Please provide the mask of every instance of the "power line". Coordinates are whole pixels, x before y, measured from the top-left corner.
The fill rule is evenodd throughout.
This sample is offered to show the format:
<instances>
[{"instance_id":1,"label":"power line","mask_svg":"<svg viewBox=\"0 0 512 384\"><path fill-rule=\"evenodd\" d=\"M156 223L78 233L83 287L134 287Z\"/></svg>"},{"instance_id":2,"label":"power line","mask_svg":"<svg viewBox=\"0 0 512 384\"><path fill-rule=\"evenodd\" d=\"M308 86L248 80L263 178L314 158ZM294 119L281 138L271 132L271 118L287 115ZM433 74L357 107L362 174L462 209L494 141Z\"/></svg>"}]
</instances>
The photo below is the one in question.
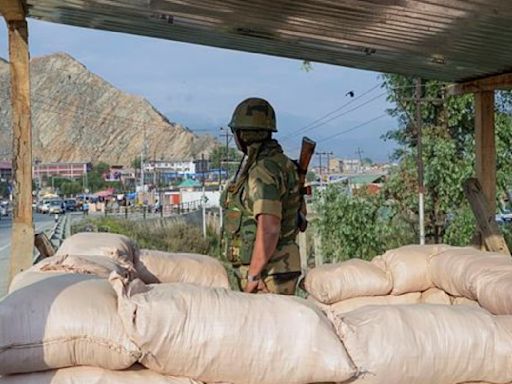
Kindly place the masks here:
<instances>
[{"instance_id":1,"label":"power line","mask_svg":"<svg viewBox=\"0 0 512 384\"><path fill-rule=\"evenodd\" d=\"M287 135L286 137L282 139L283 141L297 134L302 132L313 125L341 110L352 103L370 93L380 86L380 84L378 84L363 93L355 98L350 99L347 103L345 103L339 107L308 124Z\"/></svg>"},{"instance_id":2,"label":"power line","mask_svg":"<svg viewBox=\"0 0 512 384\"><path fill-rule=\"evenodd\" d=\"M367 125L384 117L388 115L387 113L384 113L380 115L367 121L357 125L348 129L318 140L317 139L317 143L323 142L347 133Z\"/></svg>"}]
</instances>

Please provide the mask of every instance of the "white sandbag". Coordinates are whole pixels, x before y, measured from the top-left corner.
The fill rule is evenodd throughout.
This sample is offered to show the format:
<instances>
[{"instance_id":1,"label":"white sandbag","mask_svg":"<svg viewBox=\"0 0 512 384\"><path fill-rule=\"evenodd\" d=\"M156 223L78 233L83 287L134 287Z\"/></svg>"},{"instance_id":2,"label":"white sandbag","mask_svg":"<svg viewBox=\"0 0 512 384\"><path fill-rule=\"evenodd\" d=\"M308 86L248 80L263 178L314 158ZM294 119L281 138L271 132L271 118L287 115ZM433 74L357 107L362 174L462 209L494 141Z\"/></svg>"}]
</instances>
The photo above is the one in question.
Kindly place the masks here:
<instances>
[{"instance_id":1,"label":"white sandbag","mask_svg":"<svg viewBox=\"0 0 512 384\"><path fill-rule=\"evenodd\" d=\"M486 271L493 268L507 266L512 266L512 258L506 256L502 254L480 251L470 247L462 248L451 248L431 258L429 264L430 275L435 286L454 296L463 296L472 300L476 300L476 286L478 278Z\"/></svg>"},{"instance_id":2,"label":"white sandbag","mask_svg":"<svg viewBox=\"0 0 512 384\"><path fill-rule=\"evenodd\" d=\"M465 297L453 297L452 300L452 304L455 305L462 305L469 306L477 308L481 308L481 307L477 301L469 299Z\"/></svg>"},{"instance_id":3,"label":"white sandbag","mask_svg":"<svg viewBox=\"0 0 512 384\"><path fill-rule=\"evenodd\" d=\"M348 351L359 371L357 383L374 384L390 383L397 384L451 384L469 381L487 381L495 383L509 383L512 379L512 365L509 360L512 353L512 328L511 317L495 317L485 310L464 306L455 306L424 304L399 306L369 306L343 315L333 316L333 321Z\"/></svg>"},{"instance_id":4,"label":"white sandbag","mask_svg":"<svg viewBox=\"0 0 512 384\"><path fill-rule=\"evenodd\" d=\"M303 299L269 294L253 295L217 288L207 288L189 284L157 284L146 287L139 278L131 282L128 289L118 277L111 277L111 281L119 295L119 310L128 334L144 353L140 362L150 369L165 374L190 377L207 382L223 382L235 384L301 384L323 382L342 382L352 377L355 371L350 359L328 320L320 311Z\"/></svg>"},{"instance_id":5,"label":"white sandbag","mask_svg":"<svg viewBox=\"0 0 512 384\"><path fill-rule=\"evenodd\" d=\"M139 278L148 284L161 283L171 283L176 282L189 283L209 287L229 288L229 282L226 270L218 260L212 257L204 255L187 253L173 253L142 249L140 253L139 257L135 265Z\"/></svg>"},{"instance_id":6,"label":"white sandbag","mask_svg":"<svg viewBox=\"0 0 512 384\"><path fill-rule=\"evenodd\" d=\"M434 286L429 275L428 266L428 259L444 250L447 246L436 244L433 245L409 245L387 251L382 257L386 265L386 269L390 271L393 279L393 288L390 294L399 295L411 292L422 292Z\"/></svg>"},{"instance_id":7,"label":"white sandbag","mask_svg":"<svg viewBox=\"0 0 512 384\"><path fill-rule=\"evenodd\" d=\"M420 303L427 304L438 304L451 305L452 301L451 297L442 290L437 288L431 288L421 293Z\"/></svg>"},{"instance_id":8,"label":"white sandbag","mask_svg":"<svg viewBox=\"0 0 512 384\"><path fill-rule=\"evenodd\" d=\"M136 273L133 263L116 254L112 254L111 257L103 256L79 256L75 255L61 254L43 260L32 268L35 270L45 272L64 272L71 273L92 274L104 278L108 278L110 274L114 271L122 275L126 274L135 279Z\"/></svg>"},{"instance_id":9,"label":"white sandbag","mask_svg":"<svg viewBox=\"0 0 512 384\"><path fill-rule=\"evenodd\" d=\"M496 315L512 315L512 266L505 266L503 267L495 267L481 273L475 283L476 293L479 305Z\"/></svg>"},{"instance_id":10,"label":"white sandbag","mask_svg":"<svg viewBox=\"0 0 512 384\"><path fill-rule=\"evenodd\" d=\"M137 365L126 370L120 371L108 370L96 367L80 367L64 368L56 370L23 374L19 374L0 377L0 384L201 384L200 382L190 379L164 376Z\"/></svg>"},{"instance_id":11,"label":"white sandbag","mask_svg":"<svg viewBox=\"0 0 512 384\"><path fill-rule=\"evenodd\" d=\"M415 304L420 303L421 293L417 292L407 293L409 294L399 295L370 296L350 298L330 305L328 310L338 314L342 314L370 305L392 305Z\"/></svg>"},{"instance_id":12,"label":"white sandbag","mask_svg":"<svg viewBox=\"0 0 512 384\"><path fill-rule=\"evenodd\" d=\"M108 281L91 275L35 272L31 271L18 280L11 293L0 301L0 374L29 372L81 365L89 365L112 369L126 369L136 362L140 355L140 351L128 338L118 315L116 295Z\"/></svg>"},{"instance_id":13,"label":"white sandbag","mask_svg":"<svg viewBox=\"0 0 512 384\"><path fill-rule=\"evenodd\" d=\"M326 264L315 268L308 272L305 279L305 287L308 293L312 295L315 299L325 304L330 304L354 297L367 296L380 296L389 294L392 288L392 281L390 275L377 266L367 261L359 259L351 259L344 262L333 264Z\"/></svg>"},{"instance_id":14,"label":"white sandbag","mask_svg":"<svg viewBox=\"0 0 512 384\"><path fill-rule=\"evenodd\" d=\"M136 259L138 252L137 246L131 239L124 235L109 233L83 232L74 235L66 239L59 248L56 255L91 256L106 256L117 260L122 259L129 263L134 263Z\"/></svg>"}]
</instances>

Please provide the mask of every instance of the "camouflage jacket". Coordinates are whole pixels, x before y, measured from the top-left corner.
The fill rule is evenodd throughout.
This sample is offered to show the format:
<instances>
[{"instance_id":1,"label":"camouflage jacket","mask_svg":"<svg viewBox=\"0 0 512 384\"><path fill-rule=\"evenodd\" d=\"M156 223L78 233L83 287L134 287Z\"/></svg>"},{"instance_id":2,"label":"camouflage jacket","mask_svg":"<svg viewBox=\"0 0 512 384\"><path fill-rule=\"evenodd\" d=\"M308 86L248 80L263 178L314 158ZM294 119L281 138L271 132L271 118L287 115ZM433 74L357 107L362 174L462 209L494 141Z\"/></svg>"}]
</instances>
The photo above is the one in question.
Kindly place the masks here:
<instances>
[{"instance_id":1,"label":"camouflage jacket","mask_svg":"<svg viewBox=\"0 0 512 384\"><path fill-rule=\"evenodd\" d=\"M296 166L283 152L276 140L264 142L253 164L249 165L247 175L238 175L246 178L237 190L236 180L229 184L221 200L224 210L224 216L223 241L227 258L236 266L250 263L256 235L257 218L258 214L269 214L278 217L281 221L281 229L280 236L276 249L265 271L268 274L300 271L300 260L298 247L294 241L298 232L298 212L301 200L298 183L298 175Z\"/></svg>"}]
</instances>

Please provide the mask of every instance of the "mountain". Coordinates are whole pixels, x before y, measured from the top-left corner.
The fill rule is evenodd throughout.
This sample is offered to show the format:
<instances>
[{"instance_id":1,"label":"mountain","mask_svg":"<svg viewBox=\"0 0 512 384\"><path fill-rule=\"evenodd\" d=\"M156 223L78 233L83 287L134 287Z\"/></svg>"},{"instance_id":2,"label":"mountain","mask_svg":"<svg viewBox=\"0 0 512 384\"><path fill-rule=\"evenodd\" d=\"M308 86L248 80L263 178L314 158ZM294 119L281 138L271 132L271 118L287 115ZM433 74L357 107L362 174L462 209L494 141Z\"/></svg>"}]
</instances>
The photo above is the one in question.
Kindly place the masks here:
<instances>
[{"instance_id":1,"label":"mountain","mask_svg":"<svg viewBox=\"0 0 512 384\"><path fill-rule=\"evenodd\" d=\"M95 162L103 161L111 164L128 165L140 155L146 138L147 156L152 159L187 160L206 155L217 145L214 139L208 136L198 136L180 124L171 122L143 98L122 92L98 76L88 71L86 67L67 54L59 53L52 55L31 59L31 91L33 138L33 157L44 162L88 161ZM11 147L11 138L8 64L1 60L0 65L0 158L10 157Z\"/></svg>"}]
</instances>

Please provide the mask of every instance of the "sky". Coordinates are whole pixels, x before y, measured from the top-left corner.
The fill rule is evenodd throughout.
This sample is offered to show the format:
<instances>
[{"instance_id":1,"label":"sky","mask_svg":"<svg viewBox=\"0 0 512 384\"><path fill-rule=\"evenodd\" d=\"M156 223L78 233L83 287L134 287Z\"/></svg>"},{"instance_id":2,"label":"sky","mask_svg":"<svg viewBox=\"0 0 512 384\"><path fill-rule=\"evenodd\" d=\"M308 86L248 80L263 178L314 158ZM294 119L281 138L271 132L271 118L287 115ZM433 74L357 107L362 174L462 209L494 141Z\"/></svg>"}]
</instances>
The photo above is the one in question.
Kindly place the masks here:
<instances>
[{"instance_id":1,"label":"sky","mask_svg":"<svg viewBox=\"0 0 512 384\"><path fill-rule=\"evenodd\" d=\"M301 61L138 36L73 27L33 20L29 20L29 40L31 56L35 57L64 51L85 65L88 69L123 91L144 97L172 121L180 123L199 133L219 137L219 128L227 124L236 105L247 97L261 97L267 99L276 110L278 131L277 138L291 157L298 157L301 137L306 135L317 141L317 152L332 152L338 158L357 158L356 151L360 148L363 156L380 162L388 159L396 145L392 142L385 142L380 138L385 132L396 128L397 121L384 113L390 106L380 85L382 81L379 73L317 63L312 63L312 71L303 70ZM4 23L0 23L0 56L8 60L7 33ZM354 98L346 94L354 91Z\"/></svg>"}]
</instances>

